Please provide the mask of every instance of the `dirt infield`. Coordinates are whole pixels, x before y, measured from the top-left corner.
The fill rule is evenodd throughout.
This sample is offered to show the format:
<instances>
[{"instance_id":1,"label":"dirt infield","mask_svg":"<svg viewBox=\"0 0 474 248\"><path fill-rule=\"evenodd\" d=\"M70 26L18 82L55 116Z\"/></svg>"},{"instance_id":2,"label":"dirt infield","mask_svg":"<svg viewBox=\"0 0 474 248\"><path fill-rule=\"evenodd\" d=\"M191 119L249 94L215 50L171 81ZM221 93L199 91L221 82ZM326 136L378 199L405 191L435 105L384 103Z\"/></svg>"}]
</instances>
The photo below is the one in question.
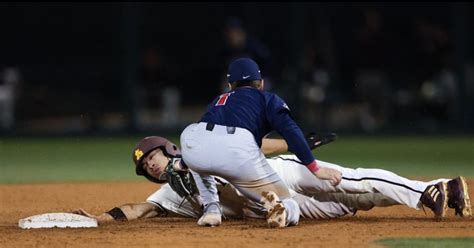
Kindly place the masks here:
<instances>
[{"instance_id":1,"label":"dirt infield","mask_svg":"<svg viewBox=\"0 0 474 248\"><path fill-rule=\"evenodd\" d=\"M57 229L25 230L18 228L18 220L35 214L55 212L67 212L80 207L97 214L120 204L143 201L150 194L157 189L156 185L146 182L138 183L91 183L57 184L0 185L0 247L205 247L308 247L316 245L322 247L374 247L373 240L391 237L474 237L474 219L455 218L451 210L447 219L439 222L433 220L429 208L426 216L422 209L418 211L404 207L377 208L367 212L358 212L356 216L350 216L334 220L302 220L299 226L280 230L268 229L264 220L227 220L219 228L204 228L196 225L196 220L185 218L160 218L124 223L103 225L98 228L86 229ZM471 197L474 195L474 179L469 181Z\"/></svg>"}]
</instances>

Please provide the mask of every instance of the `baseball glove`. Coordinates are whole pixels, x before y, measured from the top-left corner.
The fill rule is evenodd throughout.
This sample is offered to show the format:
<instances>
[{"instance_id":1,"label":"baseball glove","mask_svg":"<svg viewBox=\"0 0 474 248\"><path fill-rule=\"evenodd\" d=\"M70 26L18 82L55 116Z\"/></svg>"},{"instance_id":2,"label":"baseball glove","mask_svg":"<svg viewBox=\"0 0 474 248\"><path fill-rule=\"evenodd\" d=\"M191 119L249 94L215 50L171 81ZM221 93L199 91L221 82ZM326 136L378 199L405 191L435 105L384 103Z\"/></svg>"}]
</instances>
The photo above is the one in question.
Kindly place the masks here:
<instances>
[{"instance_id":1,"label":"baseball glove","mask_svg":"<svg viewBox=\"0 0 474 248\"><path fill-rule=\"evenodd\" d=\"M313 132L311 132L305 136L307 142L311 150L312 150L323 145L325 145L334 141L335 139L336 141L337 136L335 133L331 133L320 135Z\"/></svg>"},{"instance_id":2,"label":"baseball glove","mask_svg":"<svg viewBox=\"0 0 474 248\"><path fill-rule=\"evenodd\" d=\"M184 198L190 196L199 195L199 192L195 183L194 179L192 175L189 171L175 171L173 167L174 163L180 158L171 159L165 169L165 172L167 176L167 181L171 188L180 196Z\"/></svg>"}]
</instances>

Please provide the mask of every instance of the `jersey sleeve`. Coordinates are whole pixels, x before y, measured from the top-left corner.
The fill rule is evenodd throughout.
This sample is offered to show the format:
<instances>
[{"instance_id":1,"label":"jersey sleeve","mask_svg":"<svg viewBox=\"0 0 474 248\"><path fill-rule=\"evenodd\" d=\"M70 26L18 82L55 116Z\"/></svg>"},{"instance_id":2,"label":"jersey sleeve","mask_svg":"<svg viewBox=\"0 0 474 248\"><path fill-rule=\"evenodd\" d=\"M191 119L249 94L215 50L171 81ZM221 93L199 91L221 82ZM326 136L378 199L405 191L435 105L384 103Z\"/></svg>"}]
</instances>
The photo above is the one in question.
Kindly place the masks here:
<instances>
[{"instance_id":1,"label":"jersey sleeve","mask_svg":"<svg viewBox=\"0 0 474 248\"><path fill-rule=\"evenodd\" d=\"M283 99L278 96L274 94L266 94L267 112L267 116L270 114L281 112L287 112L289 115L290 113L290 109Z\"/></svg>"},{"instance_id":2,"label":"jersey sleeve","mask_svg":"<svg viewBox=\"0 0 474 248\"><path fill-rule=\"evenodd\" d=\"M163 199L165 199L166 193L166 188L165 190L161 189L159 189L149 196L145 201L161 207L162 202L163 204Z\"/></svg>"},{"instance_id":3,"label":"jersey sleeve","mask_svg":"<svg viewBox=\"0 0 474 248\"><path fill-rule=\"evenodd\" d=\"M199 218L198 210L195 210L192 205L189 201L183 201L184 199L174 192L168 184L163 184L161 188L149 196L146 200L146 202L150 203L158 207L164 212L166 216L182 216L186 217Z\"/></svg>"},{"instance_id":4,"label":"jersey sleeve","mask_svg":"<svg viewBox=\"0 0 474 248\"><path fill-rule=\"evenodd\" d=\"M267 102L267 118L271 126L275 130L284 138L288 145L288 150L296 155L300 159L302 163L306 165L310 165L315 160L313 155L307 143L303 133L299 127L290 115L290 110L288 106L280 97L274 95L269 98Z\"/></svg>"}]
</instances>

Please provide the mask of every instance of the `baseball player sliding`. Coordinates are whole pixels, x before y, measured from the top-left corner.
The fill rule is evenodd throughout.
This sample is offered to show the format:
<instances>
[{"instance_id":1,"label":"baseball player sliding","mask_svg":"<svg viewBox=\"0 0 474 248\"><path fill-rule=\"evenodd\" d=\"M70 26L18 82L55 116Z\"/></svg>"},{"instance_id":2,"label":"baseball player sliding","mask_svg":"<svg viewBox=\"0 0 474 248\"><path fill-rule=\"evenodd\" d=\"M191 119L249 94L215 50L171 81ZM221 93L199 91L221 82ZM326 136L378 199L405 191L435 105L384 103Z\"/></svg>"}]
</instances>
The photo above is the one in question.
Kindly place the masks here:
<instances>
[{"instance_id":1,"label":"baseball player sliding","mask_svg":"<svg viewBox=\"0 0 474 248\"><path fill-rule=\"evenodd\" d=\"M368 210L376 206L382 207L396 205L404 205L417 209L422 205L429 207L439 217L444 216L448 206L455 209L456 214L464 217L471 216L471 209L467 185L463 177L458 177L451 180L439 179L429 182L413 181L384 170L370 169L351 169L321 161L317 161L320 166L333 168L342 172L343 179L341 184L335 187L323 181L316 183L310 172L300 164L294 155L281 155L266 160L289 189L291 199L297 203L301 217L311 219L318 219L335 218L349 214L354 214L358 210ZM101 223L117 220L124 221L145 218L172 216L178 216L198 218L202 215L202 201L192 185L193 181L188 172L184 171L180 164L181 154L177 146L164 138L156 136L150 136L140 141L133 150L132 155L137 175L145 176L149 180L156 183L164 183L169 182L147 198L146 202L140 203L125 204L98 215L92 215L81 208L73 212L97 219ZM216 185L219 192L223 214L230 218L265 218L268 211L264 206L246 198L234 187L222 178L216 177ZM284 140L274 139L263 139L262 150L265 154L287 152L287 145ZM311 149L332 141L334 137L322 137L311 134L305 138Z\"/></svg>"}]
</instances>

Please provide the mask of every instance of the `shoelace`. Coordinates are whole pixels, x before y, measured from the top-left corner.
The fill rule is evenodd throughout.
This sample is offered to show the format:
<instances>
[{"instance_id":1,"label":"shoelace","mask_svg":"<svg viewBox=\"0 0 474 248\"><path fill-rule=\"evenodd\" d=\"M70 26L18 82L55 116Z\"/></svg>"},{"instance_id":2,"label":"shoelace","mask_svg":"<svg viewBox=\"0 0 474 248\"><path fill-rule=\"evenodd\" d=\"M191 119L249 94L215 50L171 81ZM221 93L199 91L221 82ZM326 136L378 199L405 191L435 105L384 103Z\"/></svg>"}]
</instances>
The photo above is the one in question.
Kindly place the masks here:
<instances>
[{"instance_id":1,"label":"shoelace","mask_svg":"<svg viewBox=\"0 0 474 248\"><path fill-rule=\"evenodd\" d=\"M205 205L204 212L207 212L207 209L212 206L215 205L217 208L223 219L227 219L223 212L221 207L219 203L215 202L213 202L209 203L206 207Z\"/></svg>"}]
</instances>

